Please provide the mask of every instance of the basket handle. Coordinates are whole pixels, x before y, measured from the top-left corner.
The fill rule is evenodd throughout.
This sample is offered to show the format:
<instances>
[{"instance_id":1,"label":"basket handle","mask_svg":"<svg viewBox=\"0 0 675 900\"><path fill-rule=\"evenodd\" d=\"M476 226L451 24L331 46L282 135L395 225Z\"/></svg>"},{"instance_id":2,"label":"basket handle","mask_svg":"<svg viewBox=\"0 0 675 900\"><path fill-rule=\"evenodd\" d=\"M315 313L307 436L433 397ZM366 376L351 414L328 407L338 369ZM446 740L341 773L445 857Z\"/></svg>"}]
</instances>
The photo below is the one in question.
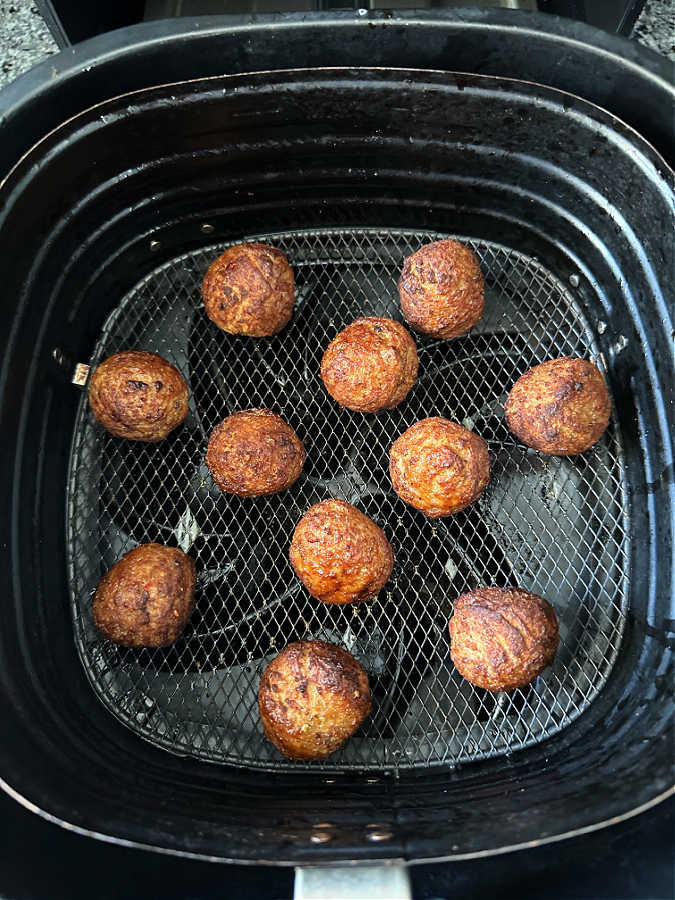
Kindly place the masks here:
<instances>
[{"instance_id":1,"label":"basket handle","mask_svg":"<svg viewBox=\"0 0 675 900\"><path fill-rule=\"evenodd\" d=\"M406 866L399 864L390 865L371 865L312 867L296 867L293 900L412 900L412 895L409 876Z\"/></svg>"}]
</instances>

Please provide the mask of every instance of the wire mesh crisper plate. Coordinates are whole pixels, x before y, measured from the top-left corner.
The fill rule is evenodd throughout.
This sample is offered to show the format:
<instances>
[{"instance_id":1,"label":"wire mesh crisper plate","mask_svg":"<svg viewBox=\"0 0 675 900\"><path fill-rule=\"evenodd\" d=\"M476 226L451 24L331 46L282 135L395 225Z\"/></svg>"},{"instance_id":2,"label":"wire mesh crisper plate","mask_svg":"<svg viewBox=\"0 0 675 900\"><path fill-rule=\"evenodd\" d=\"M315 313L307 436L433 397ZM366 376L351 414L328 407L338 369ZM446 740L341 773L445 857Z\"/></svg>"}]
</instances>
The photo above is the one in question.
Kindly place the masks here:
<instances>
[{"instance_id":1,"label":"wire mesh crisper plate","mask_svg":"<svg viewBox=\"0 0 675 900\"><path fill-rule=\"evenodd\" d=\"M547 457L521 447L504 426L503 404L510 386L525 369L548 358L568 354L599 358L592 331L568 291L533 259L494 244L469 241L480 257L486 281L486 312L470 335L451 341L418 340L420 378L404 404L374 417L343 410L328 397L319 378L320 356L331 338L359 314L400 317L396 282L405 256L439 235L417 232L342 230L255 236L284 250L296 272L297 298L293 322L280 336L257 341L221 333L204 315L199 293L203 273L223 246L205 248L162 265L125 297L106 323L91 363L126 348L159 352L181 370L190 388L190 412L184 426L162 443L151 445L115 439L94 424L83 393L77 419L69 477L68 551L75 636L81 658L98 696L118 718L140 735L172 751L235 765L299 769L265 741L257 712L257 684L266 663L290 641L303 637L321 638L347 647L369 672L374 702L372 717L341 751L315 767L387 770L465 761L506 752L544 739L577 717L601 690L617 654L626 610L627 531L620 444L614 422L594 449L577 458ZM454 597L481 584L516 584L547 597L559 617L561 642L554 666L527 689L497 696L473 687L453 670L446 627ZM148 540L181 546L195 558L198 570L197 607L183 638L165 650L125 650L101 639L92 622L91 595L103 573L129 549ZM392 579L375 600L356 606L330 607L310 598L293 574L287 552L294 526L310 505L333 495L356 504L384 528L397 556ZM487 439L491 455L491 483L479 502L452 518L431 521L396 498L388 476L388 452L393 439L417 419L438 414L465 424ZM303 476L289 491L268 498L246 499L225 496L213 485L203 460L212 428L232 410L268 406L282 415L305 441L308 457Z\"/></svg>"}]
</instances>

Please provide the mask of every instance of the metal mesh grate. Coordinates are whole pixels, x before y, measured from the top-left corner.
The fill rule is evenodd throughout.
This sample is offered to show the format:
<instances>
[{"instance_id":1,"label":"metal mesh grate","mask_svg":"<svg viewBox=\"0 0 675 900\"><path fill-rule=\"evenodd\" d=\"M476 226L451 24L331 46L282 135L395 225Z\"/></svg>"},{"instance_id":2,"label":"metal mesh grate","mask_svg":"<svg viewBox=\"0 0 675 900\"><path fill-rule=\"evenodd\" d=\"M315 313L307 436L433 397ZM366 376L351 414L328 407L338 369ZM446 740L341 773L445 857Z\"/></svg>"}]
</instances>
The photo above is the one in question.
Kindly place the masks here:
<instances>
[{"instance_id":1,"label":"metal mesh grate","mask_svg":"<svg viewBox=\"0 0 675 900\"><path fill-rule=\"evenodd\" d=\"M368 670L374 699L373 716L339 753L311 767L388 770L464 761L505 753L543 739L579 716L602 688L618 651L626 609L627 533L621 450L614 423L592 451L573 459L544 457L519 445L504 426L503 403L515 378L534 363L565 354L599 357L593 334L569 292L533 259L494 244L469 241L480 257L486 280L486 315L470 335L451 341L419 340L420 379L404 404L391 411L368 417L341 409L328 397L318 377L321 353L336 332L360 314L400 317L396 282L404 257L439 235L417 232L344 230L259 235L285 252L296 272L297 304L293 322L280 336L262 340L240 339L221 332L205 317L200 300L201 277L222 246L204 248L159 267L124 298L105 324L92 363L125 348L157 351L179 368L190 385L191 407L185 425L160 445L146 445L113 439L94 424L83 393L76 426L69 478L69 565L76 641L83 664L99 697L117 717L140 735L174 752L237 765L299 769L265 741L257 712L257 684L266 663L290 641L303 637L323 638L348 648ZM478 585L516 583L549 598L558 613L562 641L553 667L527 689L497 696L475 688L456 674L450 661L447 623L455 596ZM195 558L198 568L197 608L183 637L168 650L124 650L101 639L92 622L91 596L102 574L134 545L152 540L180 546ZM354 503L383 526L397 554L393 578L375 601L351 607L328 607L310 598L293 574L287 555L293 527L310 505L333 495ZM417 418L443 414L476 430L490 444L492 481L479 503L452 518L429 521L393 494L387 471L389 446ZM305 441L308 457L304 473L291 490L272 497L242 500L218 492L203 462L211 428L234 409L262 406L278 411Z\"/></svg>"}]
</instances>

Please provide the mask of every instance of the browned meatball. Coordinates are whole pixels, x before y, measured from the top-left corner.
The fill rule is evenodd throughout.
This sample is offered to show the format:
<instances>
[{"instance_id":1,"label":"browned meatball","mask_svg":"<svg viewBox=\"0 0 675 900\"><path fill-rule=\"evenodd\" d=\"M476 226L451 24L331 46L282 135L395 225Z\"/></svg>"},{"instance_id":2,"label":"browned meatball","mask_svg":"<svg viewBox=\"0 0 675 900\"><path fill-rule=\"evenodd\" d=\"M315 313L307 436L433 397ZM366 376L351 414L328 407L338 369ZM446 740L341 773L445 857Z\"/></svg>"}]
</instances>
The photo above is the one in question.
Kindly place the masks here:
<instances>
[{"instance_id":1,"label":"browned meatball","mask_svg":"<svg viewBox=\"0 0 675 900\"><path fill-rule=\"evenodd\" d=\"M306 456L304 445L295 432L280 416L267 409L255 409L233 413L216 427L210 437L205 460L215 482L222 491L244 497L252 497L276 493L290 487L298 478L302 470Z\"/></svg>"},{"instance_id":2,"label":"browned meatball","mask_svg":"<svg viewBox=\"0 0 675 900\"><path fill-rule=\"evenodd\" d=\"M153 543L136 546L108 571L99 584L93 599L93 613L96 626L108 640L127 647L164 647L175 641L182 633L193 611L196 577L194 561L180 549Z\"/></svg>"},{"instance_id":3,"label":"browned meatball","mask_svg":"<svg viewBox=\"0 0 675 900\"><path fill-rule=\"evenodd\" d=\"M259 710L266 737L286 756L293 759L316 759L325 758L340 748L356 731L371 711L371 695L367 674L359 663L343 648L321 641L297 641L289 645L268 665L261 679L258 697Z\"/></svg>"},{"instance_id":4,"label":"browned meatball","mask_svg":"<svg viewBox=\"0 0 675 900\"><path fill-rule=\"evenodd\" d=\"M551 455L574 455L584 452L598 441L608 426L611 409L609 395L602 375L595 365L584 359L565 357L545 362L530 369L519 378L511 390L505 405L506 422L512 433L528 446Z\"/></svg>"},{"instance_id":5,"label":"browned meatball","mask_svg":"<svg viewBox=\"0 0 675 900\"><path fill-rule=\"evenodd\" d=\"M202 295L207 315L219 328L228 333L258 337L271 336L281 331L288 323L292 315L294 300L294 277L292 269L283 253L274 247L258 243L246 243L229 248L211 264L204 277L202 285Z\"/></svg>"},{"instance_id":6,"label":"browned meatball","mask_svg":"<svg viewBox=\"0 0 675 900\"><path fill-rule=\"evenodd\" d=\"M473 432L440 416L419 421L406 430L391 447L389 471L395 491L403 500L430 517L449 516L462 510L478 499L488 483L490 475L488 448L484 440Z\"/></svg>"},{"instance_id":7,"label":"browned meatball","mask_svg":"<svg viewBox=\"0 0 675 900\"><path fill-rule=\"evenodd\" d=\"M424 246L406 259L398 284L402 310L406 319L416 331L435 337L447 339L456 337L470 330L480 319L484 310L484 283L477 256L466 246L454 240L441 240Z\"/></svg>"},{"instance_id":8,"label":"browned meatball","mask_svg":"<svg viewBox=\"0 0 675 900\"><path fill-rule=\"evenodd\" d=\"M410 333L398 322L387 318L368 317L357 319L336 336L325 351L321 365L321 377L329 394L341 405L357 412L371 413L395 407L404 400L417 379L418 361L416 345Z\"/></svg>"},{"instance_id":9,"label":"browned meatball","mask_svg":"<svg viewBox=\"0 0 675 900\"><path fill-rule=\"evenodd\" d=\"M377 595L391 575L394 560L393 551L382 529L368 517L355 507L341 500L329 499L312 506L299 522L295 530L289 552L290 560L296 573L311 595L325 603L338 604L367 600Z\"/></svg>"},{"instance_id":10,"label":"browned meatball","mask_svg":"<svg viewBox=\"0 0 675 900\"><path fill-rule=\"evenodd\" d=\"M91 377L89 387L89 402L93 415L106 430L117 437L146 442L156 442L161 440L185 420L188 410L188 392L186 384L178 370L159 355L144 351L130 350L118 353L108 358L96 368Z\"/></svg>"},{"instance_id":11,"label":"browned meatball","mask_svg":"<svg viewBox=\"0 0 675 900\"><path fill-rule=\"evenodd\" d=\"M452 660L462 676L477 686L492 691L507 691L526 686L552 663L558 646L558 623L552 606L543 598L519 588L483 587L459 597L454 605L454 613L449 623Z\"/></svg>"}]
</instances>

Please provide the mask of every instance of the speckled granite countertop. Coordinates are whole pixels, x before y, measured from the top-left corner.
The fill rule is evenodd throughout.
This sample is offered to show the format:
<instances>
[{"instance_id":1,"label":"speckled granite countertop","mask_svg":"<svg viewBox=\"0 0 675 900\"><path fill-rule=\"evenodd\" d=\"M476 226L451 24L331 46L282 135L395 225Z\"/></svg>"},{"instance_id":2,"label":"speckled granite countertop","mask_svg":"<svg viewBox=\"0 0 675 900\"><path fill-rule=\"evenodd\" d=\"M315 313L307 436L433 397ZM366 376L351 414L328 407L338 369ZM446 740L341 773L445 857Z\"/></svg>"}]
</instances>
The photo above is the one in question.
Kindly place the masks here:
<instances>
[{"instance_id":1,"label":"speckled granite countertop","mask_svg":"<svg viewBox=\"0 0 675 900\"><path fill-rule=\"evenodd\" d=\"M22 73L41 61L49 55L56 52L58 48L36 6L28 0L0 0L0 87L8 83Z\"/></svg>"},{"instance_id":2,"label":"speckled granite countertop","mask_svg":"<svg viewBox=\"0 0 675 900\"><path fill-rule=\"evenodd\" d=\"M641 43L661 53L671 59L675 61L675 0L648 0L646 5L634 28L633 37Z\"/></svg>"},{"instance_id":3,"label":"speckled granite countertop","mask_svg":"<svg viewBox=\"0 0 675 900\"><path fill-rule=\"evenodd\" d=\"M57 51L57 47L35 4L29 0L0 0L0 88L51 54ZM648 0L634 31L634 38L644 44L675 60L675 0Z\"/></svg>"}]
</instances>

